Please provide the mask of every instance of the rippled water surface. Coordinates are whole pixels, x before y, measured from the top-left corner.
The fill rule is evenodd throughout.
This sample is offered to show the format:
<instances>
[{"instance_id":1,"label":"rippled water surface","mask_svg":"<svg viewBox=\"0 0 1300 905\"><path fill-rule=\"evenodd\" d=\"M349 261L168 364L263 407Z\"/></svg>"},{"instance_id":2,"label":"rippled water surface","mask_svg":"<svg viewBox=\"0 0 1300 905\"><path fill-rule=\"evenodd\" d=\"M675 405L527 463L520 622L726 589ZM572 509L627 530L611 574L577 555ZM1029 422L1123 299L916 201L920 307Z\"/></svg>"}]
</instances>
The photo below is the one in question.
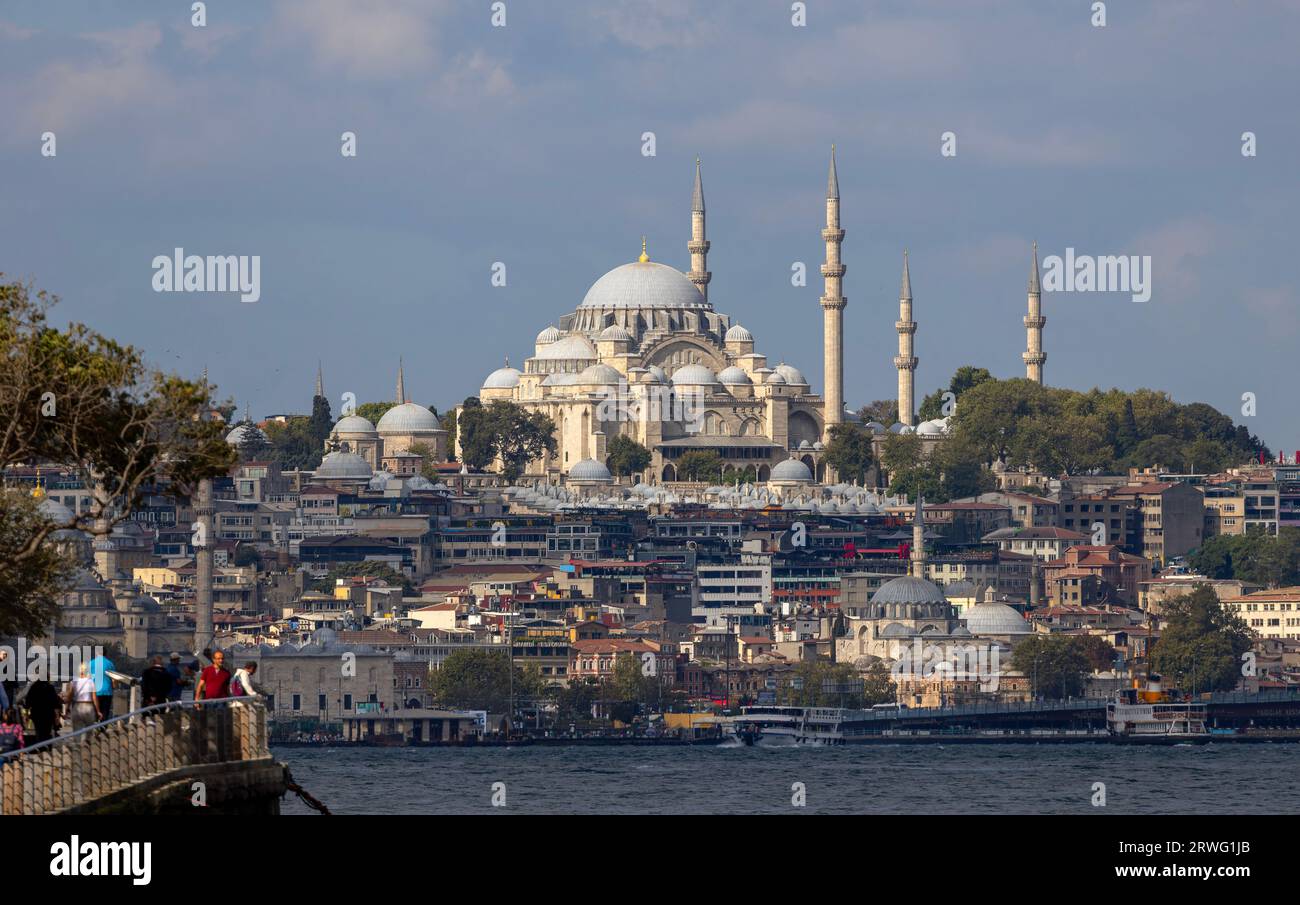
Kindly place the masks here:
<instances>
[{"instance_id":1,"label":"rippled water surface","mask_svg":"<svg viewBox=\"0 0 1300 905\"><path fill-rule=\"evenodd\" d=\"M364 814L503 813L691 813L746 814L791 812L795 782L806 789L806 811L826 813L1196 813L1300 813L1300 744L1145 747L1082 745L949 745L854 746L828 749L719 747L319 748L280 748L274 754L291 767L295 780L335 812ZM285 799L284 814L312 813L292 794ZM506 808L491 807L494 783L505 783ZM1093 783L1105 783L1106 807L1093 807Z\"/></svg>"}]
</instances>

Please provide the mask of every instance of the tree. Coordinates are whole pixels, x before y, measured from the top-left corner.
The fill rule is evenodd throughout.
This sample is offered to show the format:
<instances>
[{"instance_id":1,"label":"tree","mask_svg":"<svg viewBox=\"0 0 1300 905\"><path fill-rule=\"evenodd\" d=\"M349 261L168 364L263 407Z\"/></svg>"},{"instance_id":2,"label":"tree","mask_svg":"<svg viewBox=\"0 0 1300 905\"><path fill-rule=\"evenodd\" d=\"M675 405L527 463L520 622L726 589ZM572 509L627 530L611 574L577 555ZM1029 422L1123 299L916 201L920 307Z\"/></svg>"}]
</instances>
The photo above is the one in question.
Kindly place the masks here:
<instances>
[{"instance_id":1,"label":"tree","mask_svg":"<svg viewBox=\"0 0 1300 905\"><path fill-rule=\"evenodd\" d=\"M397 405L397 402L388 401L386 402L370 402L357 405L353 414L363 418L369 421L373 424L377 424L378 422L386 412Z\"/></svg>"},{"instance_id":2,"label":"tree","mask_svg":"<svg viewBox=\"0 0 1300 905\"><path fill-rule=\"evenodd\" d=\"M859 416L863 424L873 421L888 427L898 422L898 403L896 399L886 399L873 401L859 410Z\"/></svg>"},{"instance_id":3,"label":"tree","mask_svg":"<svg viewBox=\"0 0 1300 905\"><path fill-rule=\"evenodd\" d=\"M836 471L842 481L854 481L865 485L868 473L874 463L872 445L872 435L865 427L851 423L842 423L831 426L830 438L823 454L823 460Z\"/></svg>"},{"instance_id":4,"label":"tree","mask_svg":"<svg viewBox=\"0 0 1300 905\"><path fill-rule=\"evenodd\" d=\"M896 702L897 686L892 678L888 667L880 660L874 660L863 676L863 689L862 706L869 707L878 704Z\"/></svg>"},{"instance_id":5,"label":"tree","mask_svg":"<svg viewBox=\"0 0 1300 905\"><path fill-rule=\"evenodd\" d=\"M333 423L329 401L324 396L313 396L313 402L312 413L308 422L306 433L314 441L317 448L322 449L331 431Z\"/></svg>"},{"instance_id":6,"label":"tree","mask_svg":"<svg viewBox=\"0 0 1300 905\"><path fill-rule=\"evenodd\" d=\"M1034 696L1057 700L1081 695L1086 687L1086 680L1093 670L1087 651L1077 637L1064 635L1034 635L1019 644L1013 651L1012 667L1030 678Z\"/></svg>"},{"instance_id":7,"label":"tree","mask_svg":"<svg viewBox=\"0 0 1300 905\"><path fill-rule=\"evenodd\" d=\"M484 710L490 713L505 713L509 708L511 689L511 666L508 651L474 648L454 651L445 658L439 668L431 672L429 678L429 691L439 706L453 709ZM514 694L517 701L537 697L542 690L537 672L514 666Z\"/></svg>"},{"instance_id":8,"label":"tree","mask_svg":"<svg viewBox=\"0 0 1300 905\"><path fill-rule=\"evenodd\" d=\"M554 421L543 412L533 411L508 400L494 400L487 407L473 397L464 402L458 423L461 439L462 459L468 466L484 470L497 461L501 462L501 473L510 482L517 480L529 463L547 452L554 453L557 447Z\"/></svg>"},{"instance_id":9,"label":"tree","mask_svg":"<svg viewBox=\"0 0 1300 905\"><path fill-rule=\"evenodd\" d=\"M1270 588L1300 584L1300 529L1287 527L1279 530L1277 536L1272 536L1259 528L1251 528L1247 534L1235 536L1217 535L1209 538L1188 556L1189 564L1200 573L1214 579L1237 579Z\"/></svg>"},{"instance_id":10,"label":"tree","mask_svg":"<svg viewBox=\"0 0 1300 905\"><path fill-rule=\"evenodd\" d=\"M651 453L646 447L629 437L617 435L608 443L607 456L608 467L616 477L628 477L642 473L650 466L652 459Z\"/></svg>"},{"instance_id":11,"label":"tree","mask_svg":"<svg viewBox=\"0 0 1300 905\"><path fill-rule=\"evenodd\" d=\"M722 461L720 456L715 450L692 450L683 454L675 463L678 481L694 481L715 483L721 481L722 467Z\"/></svg>"},{"instance_id":12,"label":"tree","mask_svg":"<svg viewBox=\"0 0 1300 905\"><path fill-rule=\"evenodd\" d=\"M429 443L417 442L410 445L408 452L421 456L420 475L432 482L436 482L442 477L436 468L437 462L436 449Z\"/></svg>"},{"instance_id":13,"label":"tree","mask_svg":"<svg viewBox=\"0 0 1300 905\"><path fill-rule=\"evenodd\" d=\"M242 424L245 428L238 446L238 454L241 462L248 462L261 461L271 448L266 435L252 420L245 420Z\"/></svg>"},{"instance_id":14,"label":"tree","mask_svg":"<svg viewBox=\"0 0 1300 905\"><path fill-rule=\"evenodd\" d=\"M1212 588L1198 584L1191 593L1170 599L1164 605L1165 626L1151 653L1152 668L1183 692L1204 692L1228 690L1236 687L1241 677L1241 657L1253 646L1254 636L1244 620L1235 613L1226 610Z\"/></svg>"},{"instance_id":15,"label":"tree","mask_svg":"<svg viewBox=\"0 0 1300 905\"><path fill-rule=\"evenodd\" d=\"M955 372L948 385L946 392L953 394L955 402L968 390L986 381L994 379L987 369L971 366L962 366ZM933 420L953 414L953 412L944 410L944 398L945 390L939 389L925 397L917 415L922 421Z\"/></svg>"},{"instance_id":16,"label":"tree","mask_svg":"<svg viewBox=\"0 0 1300 905\"><path fill-rule=\"evenodd\" d=\"M372 560L353 563L335 563L330 566L325 577L313 583L314 590L323 593L331 593L339 579L360 578L379 578L389 586L402 587L404 595L415 595L415 588L410 578L386 563Z\"/></svg>"},{"instance_id":17,"label":"tree","mask_svg":"<svg viewBox=\"0 0 1300 905\"><path fill-rule=\"evenodd\" d=\"M313 470L318 467L324 454L324 441L317 442L311 430L310 419L302 416L292 416L285 422L269 422L264 432L269 444L266 456L286 470L298 469Z\"/></svg>"},{"instance_id":18,"label":"tree","mask_svg":"<svg viewBox=\"0 0 1300 905\"><path fill-rule=\"evenodd\" d=\"M660 684L656 679L643 673L641 660L629 653L617 655L611 675L604 684L603 696L610 705L610 715L619 722L630 723L643 706L656 704L659 698Z\"/></svg>"},{"instance_id":19,"label":"tree","mask_svg":"<svg viewBox=\"0 0 1300 905\"><path fill-rule=\"evenodd\" d=\"M789 675L784 676L777 690L778 703L785 706L860 708L864 706L864 692L867 686L862 677L851 664L819 660L802 660ZM869 675L873 695L882 693L879 674ZM893 700L892 690L885 700Z\"/></svg>"},{"instance_id":20,"label":"tree","mask_svg":"<svg viewBox=\"0 0 1300 905\"><path fill-rule=\"evenodd\" d=\"M93 504L62 525L43 517L28 494L16 489L0 489L0 634L44 635L56 614L56 596L65 585L71 567L45 543L54 531L67 528L102 534L131 515L147 489L161 486L168 495L189 496L202 479L228 474L235 454L224 441L226 425L209 417L212 387L146 368L140 352L75 323L62 330L49 326L47 314L57 299L24 283L7 283L0 277L0 473L16 466L53 462L73 470L86 486L95 489Z\"/></svg>"}]
</instances>

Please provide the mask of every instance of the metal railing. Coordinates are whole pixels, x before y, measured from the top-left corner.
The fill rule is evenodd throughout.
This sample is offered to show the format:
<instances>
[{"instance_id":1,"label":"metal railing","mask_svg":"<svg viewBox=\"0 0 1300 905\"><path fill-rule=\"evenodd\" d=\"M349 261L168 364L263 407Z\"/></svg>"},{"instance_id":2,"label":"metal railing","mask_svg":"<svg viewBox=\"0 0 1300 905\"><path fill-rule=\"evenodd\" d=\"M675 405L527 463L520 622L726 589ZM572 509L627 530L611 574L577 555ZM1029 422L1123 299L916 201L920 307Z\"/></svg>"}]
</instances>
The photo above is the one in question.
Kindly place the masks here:
<instances>
[{"instance_id":1,"label":"metal railing","mask_svg":"<svg viewBox=\"0 0 1300 905\"><path fill-rule=\"evenodd\" d=\"M167 703L147 707L33 746L0 756L0 815L52 814L83 805L161 775L192 766L269 758L265 702L256 696Z\"/></svg>"}]
</instances>

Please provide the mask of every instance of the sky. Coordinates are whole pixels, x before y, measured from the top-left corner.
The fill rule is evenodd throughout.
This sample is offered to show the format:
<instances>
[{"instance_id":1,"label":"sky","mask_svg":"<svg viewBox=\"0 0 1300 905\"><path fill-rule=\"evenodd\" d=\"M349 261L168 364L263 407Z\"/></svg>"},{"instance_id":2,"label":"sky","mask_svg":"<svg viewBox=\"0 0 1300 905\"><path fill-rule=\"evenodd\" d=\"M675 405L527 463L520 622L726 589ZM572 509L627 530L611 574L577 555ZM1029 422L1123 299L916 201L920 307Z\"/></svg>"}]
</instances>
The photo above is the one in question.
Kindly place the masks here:
<instances>
[{"instance_id":1,"label":"sky","mask_svg":"<svg viewBox=\"0 0 1300 905\"><path fill-rule=\"evenodd\" d=\"M151 364L195 378L202 372L255 417L309 410L318 359L335 413L348 391L360 402L391 399L400 355L410 398L443 410L472 394L505 357L521 366L541 329L575 308L602 273L637 257L644 234L651 258L687 270L694 158L703 159L713 305L754 332L759 353L796 365L822 391L821 234L829 147L836 144L845 231L845 398L851 407L896 395L897 300L903 250L909 251L916 322L917 401L967 363L1021 377L1030 244L1042 255L1150 256L1151 299L1137 303L1129 292L1050 292L1044 295L1046 383L1078 389L1149 387L1220 408L1277 450L1300 449L1292 376L1300 323L1296 270L1300 1L1109 3L1100 28L1090 2L846 2L809 0L801 28L783 0L505 0L505 27L493 27L491 0L207 2L205 26L192 25L191 2L5 2L0 12L0 271L62 297L54 321L80 321L145 351ZM259 255L262 296L153 291L155 255ZM808 286L790 285L794 262L807 264ZM340 153L345 131L356 133L356 157ZM492 286L494 263L506 265L506 286ZM1255 415L1243 417L1243 393L1255 394ZM1255 155L1243 155L1244 132L1255 134ZM655 155L644 155L643 133L655 133ZM943 154L943 133L955 135L955 156Z\"/></svg>"}]
</instances>

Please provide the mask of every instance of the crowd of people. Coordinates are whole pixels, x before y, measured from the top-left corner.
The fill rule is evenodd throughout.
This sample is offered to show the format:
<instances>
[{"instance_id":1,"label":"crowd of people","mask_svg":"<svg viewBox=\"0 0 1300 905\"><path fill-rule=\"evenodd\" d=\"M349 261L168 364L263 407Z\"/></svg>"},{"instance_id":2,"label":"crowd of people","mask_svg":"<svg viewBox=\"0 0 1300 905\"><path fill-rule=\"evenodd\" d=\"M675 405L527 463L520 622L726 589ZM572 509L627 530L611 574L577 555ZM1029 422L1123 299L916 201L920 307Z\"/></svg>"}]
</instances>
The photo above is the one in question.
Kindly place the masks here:
<instances>
[{"instance_id":1,"label":"crowd of people","mask_svg":"<svg viewBox=\"0 0 1300 905\"><path fill-rule=\"evenodd\" d=\"M118 672L113 662L101 654L78 667L78 675L65 683L60 691L37 667L24 687L12 682L0 683L0 755L53 739L65 729L74 732L113 718L115 687L140 686L142 708L183 701L188 693L195 702L260 695L255 683L257 664L250 662L232 673L225 664L224 652L207 649L185 663L181 653L172 653L167 663L161 655L154 655L139 677L132 678ZM0 660L7 656L7 651L0 650Z\"/></svg>"}]
</instances>

